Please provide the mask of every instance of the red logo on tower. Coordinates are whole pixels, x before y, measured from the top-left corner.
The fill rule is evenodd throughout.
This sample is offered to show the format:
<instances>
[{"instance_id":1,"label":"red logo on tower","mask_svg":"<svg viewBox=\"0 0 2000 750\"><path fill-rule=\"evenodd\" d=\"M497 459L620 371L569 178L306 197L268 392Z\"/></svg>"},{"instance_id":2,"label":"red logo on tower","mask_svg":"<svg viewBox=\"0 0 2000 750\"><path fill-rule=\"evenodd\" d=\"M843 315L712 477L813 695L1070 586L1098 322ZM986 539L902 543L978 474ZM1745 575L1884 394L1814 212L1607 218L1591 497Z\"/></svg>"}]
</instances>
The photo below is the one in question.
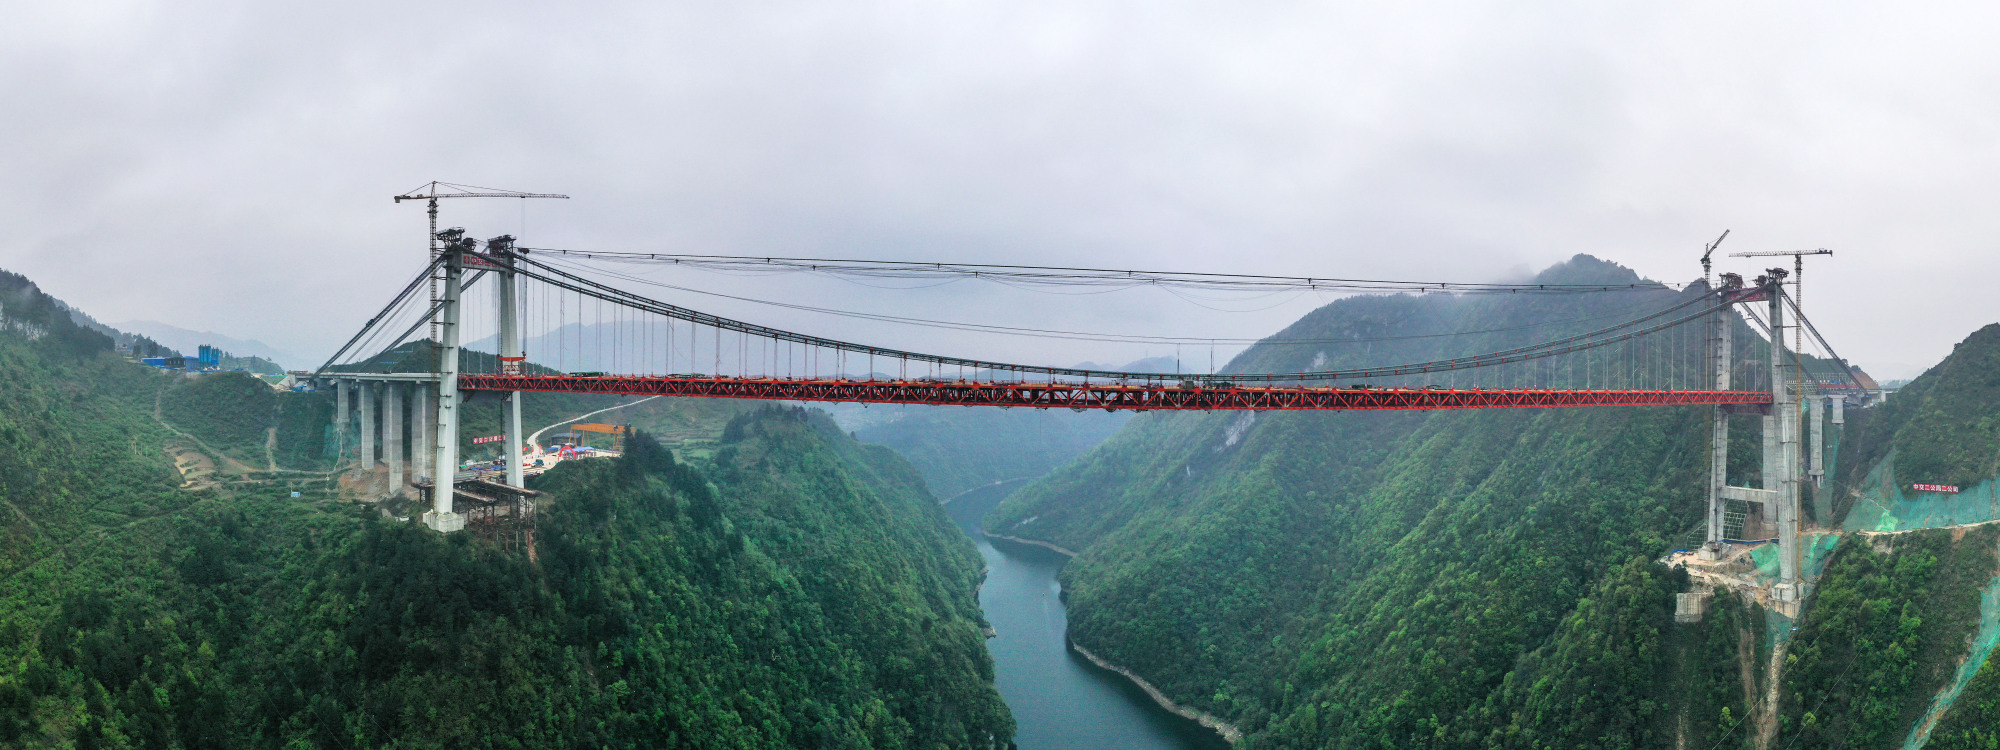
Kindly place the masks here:
<instances>
[{"instance_id":1,"label":"red logo on tower","mask_svg":"<svg viewBox=\"0 0 2000 750\"><path fill-rule=\"evenodd\" d=\"M504 271L506 267L497 261L482 255L468 252L461 255L463 267L468 268L498 271Z\"/></svg>"}]
</instances>

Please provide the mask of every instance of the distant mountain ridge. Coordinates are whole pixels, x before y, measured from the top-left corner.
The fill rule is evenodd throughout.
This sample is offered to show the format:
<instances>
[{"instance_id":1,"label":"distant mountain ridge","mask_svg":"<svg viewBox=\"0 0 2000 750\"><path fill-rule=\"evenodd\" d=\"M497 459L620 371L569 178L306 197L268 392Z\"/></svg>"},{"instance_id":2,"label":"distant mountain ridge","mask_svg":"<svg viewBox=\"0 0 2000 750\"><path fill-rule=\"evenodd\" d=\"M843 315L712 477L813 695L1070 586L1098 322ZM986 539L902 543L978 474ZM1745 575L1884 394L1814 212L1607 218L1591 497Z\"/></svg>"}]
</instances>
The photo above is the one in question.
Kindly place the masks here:
<instances>
[{"instance_id":1,"label":"distant mountain ridge","mask_svg":"<svg viewBox=\"0 0 2000 750\"><path fill-rule=\"evenodd\" d=\"M1106 370L1124 372L1153 373L1176 373L1187 365L1170 356L1155 356L1140 359L1121 366L1116 366L1089 361L1082 362L1071 366L1076 369Z\"/></svg>"},{"instance_id":2,"label":"distant mountain ridge","mask_svg":"<svg viewBox=\"0 0 2000 750\"><path fill-rule=\"evenodd\" d=\"M214 332L193 330L153 320L135 320L114 324L115 328L128 332L149 337L184 354L192 354L202 345L216 346L237 357L258 357L269 360L289 369L307 369L317 363L302 355L252 339L240 339Z\"/></svg>"},{"instance_id":3,"label":"distant mountain ridge","mask_svg":"<svg viewBox=\"0 0 2000 750\"><path fill-rule=\"evenodd\" d=\"M1132 412L1074 411L1063 409L1020 409L989 407L954 409L929 406L840 404L817 405L860 440L893 448L916 466L932 493L942 500L996 482L1039 477L1077 458L1116 432L1132 417ZM1158 373L1174 373L1177 364L1172 357L1151 357L1119 366L1083 362L1075 368Z\"/></svg>"}]
</instances>

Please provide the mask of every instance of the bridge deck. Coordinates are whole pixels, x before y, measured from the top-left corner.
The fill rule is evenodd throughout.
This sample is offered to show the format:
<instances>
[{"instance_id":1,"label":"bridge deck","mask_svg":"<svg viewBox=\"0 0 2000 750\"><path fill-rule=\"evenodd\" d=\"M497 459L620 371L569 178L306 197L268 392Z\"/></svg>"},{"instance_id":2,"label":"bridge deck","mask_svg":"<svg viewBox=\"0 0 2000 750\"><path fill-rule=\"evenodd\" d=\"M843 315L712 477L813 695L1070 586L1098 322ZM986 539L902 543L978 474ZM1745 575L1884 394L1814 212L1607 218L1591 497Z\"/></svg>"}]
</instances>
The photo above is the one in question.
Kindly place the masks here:
<instances>
[{"instance_id":1,"label":"bridge deck","mask_svg":"<svg viewBox=\"0 0 2000 750\"><path fill-rule=\"evenodd\" d=\"M817 380L708 377L667 377L532 375L468 375L460 375L459 387L468 390L529 391L869 403L1128 410L1373 410L1702 405L1769 405L1772 395L1759 391L1339 388L1294 386L1260 387L1192 387L1146 385L898 380Z\"/></svg>"}]
</instances>

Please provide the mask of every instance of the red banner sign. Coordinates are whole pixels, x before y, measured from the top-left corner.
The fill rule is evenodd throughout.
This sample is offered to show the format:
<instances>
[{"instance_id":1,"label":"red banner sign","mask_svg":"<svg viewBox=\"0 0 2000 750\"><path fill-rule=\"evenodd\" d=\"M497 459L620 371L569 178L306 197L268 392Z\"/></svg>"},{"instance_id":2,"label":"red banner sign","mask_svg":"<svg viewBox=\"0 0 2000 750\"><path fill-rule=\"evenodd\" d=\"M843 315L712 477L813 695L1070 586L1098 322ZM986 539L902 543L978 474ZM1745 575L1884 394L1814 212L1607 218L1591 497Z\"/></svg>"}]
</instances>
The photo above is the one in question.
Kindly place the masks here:
<instances>
[{"instance_id":1,"label":"red banner sign","mask_svg":"<svg viewBox=\"0 0 2000 750\"><path fill-rule=\"evenodd\" d=\"M473 444L481 444L499 442L506 438L503 434L498 436L475 437L471 442Z\"/></svg>"},{"instance_id":2,"label":"red banner sign","mask_svg":"<svg viewBox=\"0 0 2000 750\"><path fill-rule=\"evenodd\" d=\"M1950 485L1928 484L1913 484L1913 490L1921 492L1934 492L1952 494L1959 493L1960 487Z\"/></svg>"},{"instance_id":3,"label":"red banner sign","mask_svg":"<svg viewBox=\"0 0 2000 750\"><path fill-rule=\"evenodd\" d=\"M498 271L504 270L504 266L496 261L475 253L465 253L461 255L463 267Z\"/></svg>"}]
</instances>

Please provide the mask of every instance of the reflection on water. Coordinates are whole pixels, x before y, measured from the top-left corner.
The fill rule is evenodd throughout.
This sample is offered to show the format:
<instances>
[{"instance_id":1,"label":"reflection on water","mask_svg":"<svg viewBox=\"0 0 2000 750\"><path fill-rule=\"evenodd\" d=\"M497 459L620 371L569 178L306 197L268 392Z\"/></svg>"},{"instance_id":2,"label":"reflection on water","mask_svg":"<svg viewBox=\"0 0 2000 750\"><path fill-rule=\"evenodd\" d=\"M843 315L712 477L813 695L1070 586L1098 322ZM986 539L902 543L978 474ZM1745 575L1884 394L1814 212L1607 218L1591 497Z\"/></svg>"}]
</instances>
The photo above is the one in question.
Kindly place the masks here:
<instances>
[{"instance_id":1,"label":"reflection on water","mask_svg":"<svg viewBox=\"0 0 2000 750\"><path fill-rule=\"evenodd\" d=\"M1060 601L1056 573L1065 560L1059 553L1037 547L987 539L977 533L979 519L1021 484L1016 482L973 491L945 506L951 517L977 544L989 570L979 603L998 635L987 642L996 663L996 683L1018 723L1016 742L1022 750L1095 750L1119 748L1171 750L1225 748L1229 745L1213 732L1157 706L1144 692L1123 677L1091 664L1065 646L1066 617Z\"/></svg>"}]
</instances>

